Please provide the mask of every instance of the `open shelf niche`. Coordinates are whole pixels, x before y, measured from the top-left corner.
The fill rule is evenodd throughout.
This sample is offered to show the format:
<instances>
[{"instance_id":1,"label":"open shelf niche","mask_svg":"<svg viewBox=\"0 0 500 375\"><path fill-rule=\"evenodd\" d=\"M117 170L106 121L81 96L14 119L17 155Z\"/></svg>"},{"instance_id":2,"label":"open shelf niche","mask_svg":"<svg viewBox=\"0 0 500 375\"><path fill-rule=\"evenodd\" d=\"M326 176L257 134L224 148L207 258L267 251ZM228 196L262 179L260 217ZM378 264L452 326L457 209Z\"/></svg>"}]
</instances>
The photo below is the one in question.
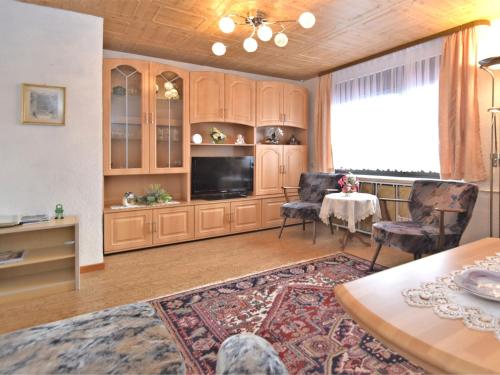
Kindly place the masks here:
<instances>
[{"instance_id":1,"label":"open shelf niche","mask_svg":"<svg viewBox=\"0 0 500 375\"><path fill-rule=\"evenodd\" d=\"M197 144L191 143L191 156L254 156L255 134L255 127L240 124L226 123L196 123L191 125L191 139L194 134L200 134L203 140L201 144ZM222 144L213 144L209 134L209 128L215 127L227 136L226 141ZM246 144L235 144L238 134L243 135Z\"/></svg>"},{"instance_id":2,"label":"open shelf niche","mask_svg":"<svg viewBox=\"0 0 500 375\"><path fill-rule=\"evenodd\" d=\"M283 136L279 136L279 145L285 145L289 144L290 139L293 135L298 140L300 145L307 145L307 130L300 128L285 126L262 126L256 128L256 144L268 144L265 142L268 132L273 128L280 128L283 132Z\"/></svg>"},{"instance_id":3,"label":"open shelf niche","mask_svg":"<svg viewBox=\"0 0 500 375\"><path fill-rule=\"evenodd\" d=\"M190 200L190 175L187 173L180 173L176 174L159 174L135 175L105 176L104 191L104 206L108 207L112 205L121 205L124 193L129 192L133 192L135 196L144 195L147 188L153 184L160 184L168 193L172 195L173 200L184 202Z\"/></svg>"}]
</instances>

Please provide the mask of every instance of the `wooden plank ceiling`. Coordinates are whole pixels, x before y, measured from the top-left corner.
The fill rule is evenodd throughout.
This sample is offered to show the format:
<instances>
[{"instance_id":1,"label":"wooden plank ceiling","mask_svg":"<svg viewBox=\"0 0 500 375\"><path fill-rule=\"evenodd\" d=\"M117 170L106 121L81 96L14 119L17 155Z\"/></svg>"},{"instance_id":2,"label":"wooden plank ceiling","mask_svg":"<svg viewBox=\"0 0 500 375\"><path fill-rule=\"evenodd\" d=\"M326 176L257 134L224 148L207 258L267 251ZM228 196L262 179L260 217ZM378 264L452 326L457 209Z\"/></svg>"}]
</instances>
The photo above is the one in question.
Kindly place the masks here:
<instances>
[{"instance_id":1,"label":"wooden plank ceiling","mask_svg":"<svg viewBox=\"0 0 500 375\"><path fill-rule=\"evenodd\" d=\"M267 0L231 1L227 0L21 0L26 2L95 15L104 18L104 48L222 68L262 74L299 80L313 77L320 72L478 19L492 19L500 17L500 0ZM263 11L269 19L297 19L302 12L308 10L316 14L316 25L311 29L303 29L296 23L286 24L286 32L289 38L289 44L283 48L276 47L273 42L259 42L259 49L254 53L246 53L242 47L242 42L250 33L250 27L238 26L232 34L224 34L218 28L218 20L222 15L252 13L257 9ZM219 57L212 55L211 46L216 41L220 41L229 46L226 55Z\"/></svg>"}]
</instances>

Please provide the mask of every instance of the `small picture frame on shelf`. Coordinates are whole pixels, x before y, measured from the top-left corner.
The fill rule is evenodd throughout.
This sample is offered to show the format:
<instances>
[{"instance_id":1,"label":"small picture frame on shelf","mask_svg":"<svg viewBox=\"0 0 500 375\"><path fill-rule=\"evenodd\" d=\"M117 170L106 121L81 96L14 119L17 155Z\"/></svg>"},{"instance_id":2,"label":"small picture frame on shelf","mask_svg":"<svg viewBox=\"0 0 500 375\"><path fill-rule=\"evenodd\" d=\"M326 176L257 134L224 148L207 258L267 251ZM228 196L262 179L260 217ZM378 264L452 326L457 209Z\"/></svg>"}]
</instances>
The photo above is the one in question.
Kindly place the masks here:
<instances>
[{"instance_id":1,"label":"small picture frame on shelf","mask_svg":"<svg viewBox=\"0 0 500 375\"><path fill-rule=\"evenodd\" d=\"M65 87L33 84L22 84L22 124L53 125L65 125Z\"/></svg>"}]
</instances>

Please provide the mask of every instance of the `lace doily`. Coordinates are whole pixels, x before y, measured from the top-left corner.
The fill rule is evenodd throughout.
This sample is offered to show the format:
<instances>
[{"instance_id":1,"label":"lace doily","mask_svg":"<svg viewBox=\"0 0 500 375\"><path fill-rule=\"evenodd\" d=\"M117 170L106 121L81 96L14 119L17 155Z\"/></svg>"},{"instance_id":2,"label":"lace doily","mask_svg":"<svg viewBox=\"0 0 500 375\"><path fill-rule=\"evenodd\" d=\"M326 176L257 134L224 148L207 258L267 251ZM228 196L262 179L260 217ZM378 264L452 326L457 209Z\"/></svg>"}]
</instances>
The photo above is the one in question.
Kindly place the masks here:
<instances>
[{"instance_id":1,"label":"lace doily","mask_svg":"<svg viewBox=\"0 0 500 375\"><path fill-rule=\"evenodd\" d=\"M453 319L462 319L464 324L469 328L476 330L493 332L499 342L500 340L500 302L486 300L467 292L458 286L454 281L454 276L463 272L468 269L480 269L500 272L500 252L494 256L490 256L482 260L478 260L472 265L468 265L459 270L455 270L447 275L436 278L436 282L428 282L422 283L420 288L416 288L406 289L402 291L406 303L411 306L432 308L435 314L442 318Z\"/></svg>"}]
</instances>

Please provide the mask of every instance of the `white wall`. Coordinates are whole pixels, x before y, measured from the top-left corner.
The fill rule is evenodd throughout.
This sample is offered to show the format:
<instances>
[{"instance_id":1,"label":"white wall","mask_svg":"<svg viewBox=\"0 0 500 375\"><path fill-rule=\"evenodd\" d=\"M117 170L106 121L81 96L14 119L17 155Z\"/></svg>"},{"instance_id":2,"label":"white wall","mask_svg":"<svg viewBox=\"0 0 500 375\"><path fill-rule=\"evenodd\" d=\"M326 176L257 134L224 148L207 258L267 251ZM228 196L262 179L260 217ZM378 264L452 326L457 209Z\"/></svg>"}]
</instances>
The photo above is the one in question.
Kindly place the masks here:
<instances>
[{"instance_id":1,"label":"white wall","mask_svg":"<svg viewBox=\"0 0 500 375\"><path fill-rule=\"evenodd\" d=\"M67 213L80 216L80 246L81 264L102 263L102 95L102 54L103 26L102 19L92 16L21 3L11 0L1 0L0 7L0 116L0 214L53 212L56 203L62 203ZM66 126L21 125L21 83L31 83L66 86Z\"/></svg>"}]
</instances>

